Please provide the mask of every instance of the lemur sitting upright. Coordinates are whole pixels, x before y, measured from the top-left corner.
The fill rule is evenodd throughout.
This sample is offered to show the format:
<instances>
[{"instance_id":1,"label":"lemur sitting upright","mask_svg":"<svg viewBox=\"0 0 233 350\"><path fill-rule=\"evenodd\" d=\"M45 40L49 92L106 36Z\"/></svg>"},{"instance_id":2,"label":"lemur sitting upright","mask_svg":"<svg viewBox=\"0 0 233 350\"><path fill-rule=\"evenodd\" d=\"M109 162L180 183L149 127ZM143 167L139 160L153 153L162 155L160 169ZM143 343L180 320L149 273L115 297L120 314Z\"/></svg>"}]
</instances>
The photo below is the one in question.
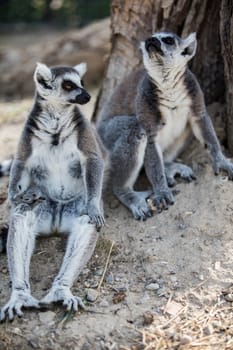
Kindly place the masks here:
<instances>
[{"instance_id":1,"label":"lemur sitting upright","mask_svg":"<svg viewBox=\"0 0 233 350\"><path fill-rule=\"evenodd\" d=\"M44 234L48 234L54 231L68 234L68 241L63 263L50 291L41 301L43 305L61 300L68 310L77 310L78 306L84 306L80 298L72 294L70 288L84 266L92 255L98 236L97 231L104 223L101 199L104 167L105 150L96 132L89 122L78 109L77 104L85 104L90 100L90 96L83 87L82 77L86 70L86 64L80 64L74 67L54 67L50 68L43 64L38 64L34 74L36 93L34 106L25 124L10 174L9 197L12 207L11 211L7 247L9 268L12 284L12 293L9 301L1 310L1 321L6 318L13 319L15 314L22 317L22 307L40 307L40 302L31 296L29 280L29 266L35 243L36 236Z\"/></svg>"},{"instance_id":2,"label":"lemur sitting upright","mask_svg":"<svg viewBox=\"0 0 233 350\"><path fill-rule=\"evenodd\" d=\"M153 204L160 211L167 208L169 204L173 204L174 200L172 192L168 185L175 185L175 175L179 174L184 179L191 181L194 177L192 169L185 165L173 162L184 146L190 134L191 130L201 143L205 144L209 149L213 160L214 168L216 175L221 168L228 173L229 178L233 179L233 164L223 155L210 118L207 113L201 89L195 77L188 68L188 63L195 53L197 44L196 37L194 33L183 39L172 33L160 32L153 35L141 43L142 56L145 69L135 71L120 84L113 93L100 114L97 124L98 130L104 144L109 151L112 173L113 191L120 201L129 208L136 219L144 220L152 215L151 210L146 200L148 192L136 192L133 187L143 164L152 188L150 196Z\"/></svg>"}]
</instances>

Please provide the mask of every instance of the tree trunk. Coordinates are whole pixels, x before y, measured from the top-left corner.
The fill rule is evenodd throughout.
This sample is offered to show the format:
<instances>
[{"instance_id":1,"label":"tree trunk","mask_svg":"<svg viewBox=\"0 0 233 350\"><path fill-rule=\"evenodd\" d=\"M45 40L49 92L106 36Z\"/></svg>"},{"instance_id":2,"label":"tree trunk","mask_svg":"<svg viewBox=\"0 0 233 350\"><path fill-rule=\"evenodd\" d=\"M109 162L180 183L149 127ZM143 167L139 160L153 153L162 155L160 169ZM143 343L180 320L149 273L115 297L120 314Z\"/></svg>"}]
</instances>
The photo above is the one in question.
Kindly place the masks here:
<instances>
[{"instance_id":1,"label":"tree trunk","mask_svg":"<svg viewBox=\"0 0 233 350\"><path fill-rule=\"evenodd\" d=\"M136 0L127 1L119 0L112 0L111 9L111 27L112 31L111 42L111 51L105 73L105 76L102 87L96 106L94 114L94 120L98 119L98 114L115 86L120 83L125 76L132 70L141 64L141 57L139 47L141 39L143 40L154 32L162 30L172 31L183 37L192 32L197 32L198 46L197 52L191 63L191 69L196 75L204 92L206 103L210 104L213 102L224 102L225 98L225 85L226 87L228 103L231 101L228 111L227 125L231 128L228 133L228 143L231 151L233 154L233 122L230 117L233 109L233 87L232 89L233 70L232 59L233 61L232 46L229 39L230 35L229 24L231 20L233 7L232 0L146 0L142 1ZM223 45L224 60L221 53L221 40ZM224 62L225 64L225 82L224 79ZM220 41L220 27L222 32ZM221 11L221 25L220 22L220 9Z\"/></svg>"},{"instance_id":2,"label":"tree trunk","mask_svg":"<svg viewBox=\"0 0 233 350\"><path fill-rule=\"evenodd\" d=\"M220 30L222 46L222 54L224 61L225 82L226 90L226 103L227 107L226 130L227 138L229 150L233 155L233 41L232 43L233 37L233 0L222 0L220 17L221 15Z\"/></svg>"}]
</instances>

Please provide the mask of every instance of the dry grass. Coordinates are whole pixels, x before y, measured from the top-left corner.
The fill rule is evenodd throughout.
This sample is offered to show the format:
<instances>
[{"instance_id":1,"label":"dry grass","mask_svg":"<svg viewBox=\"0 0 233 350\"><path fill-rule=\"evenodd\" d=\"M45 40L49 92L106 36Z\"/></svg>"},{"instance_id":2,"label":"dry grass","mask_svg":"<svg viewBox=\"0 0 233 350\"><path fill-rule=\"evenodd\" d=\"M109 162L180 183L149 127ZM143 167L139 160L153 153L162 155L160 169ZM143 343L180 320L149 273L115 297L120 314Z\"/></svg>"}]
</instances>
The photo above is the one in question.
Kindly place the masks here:
<instances>
[{"instance_id":1,"label":"dry grass","mask_svg":"<svg viewBox=\"0 0 233 350\"><path fill-rule=\"evenodd\" d=\"M120 350L197 350L233 350L233 310L232 303L226 302L224 299L213 302L210 305L202 307L195 307L189 303L188 299L184 300L178 304L171 298L164 309L163 315L154 315L153 321L150 326L138 330L139 336L134 345L130 347L121 347ZM172 311L176 309L178 305L181 305L174 315Z\"/></svg>"}]
</instances>

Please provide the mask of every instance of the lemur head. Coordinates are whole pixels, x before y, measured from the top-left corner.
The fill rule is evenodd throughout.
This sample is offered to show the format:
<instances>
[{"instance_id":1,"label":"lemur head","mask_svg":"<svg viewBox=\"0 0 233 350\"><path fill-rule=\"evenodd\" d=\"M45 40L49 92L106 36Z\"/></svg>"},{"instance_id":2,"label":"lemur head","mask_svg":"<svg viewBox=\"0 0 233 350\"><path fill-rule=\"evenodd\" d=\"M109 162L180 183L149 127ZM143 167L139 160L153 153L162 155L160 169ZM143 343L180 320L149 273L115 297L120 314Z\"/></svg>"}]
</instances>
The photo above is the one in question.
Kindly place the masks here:
<instances>
[{"instance_id":1,"label":"lemur head","mask_svg":"<svg viewBox=\"0 0 233 350\"><path fill-rule=\"evenodd\" d=\"M90 96L83 86L82 78L86 71L86 63L81 63L73 67L65 67L59 66L53 67L49 67L41 63L37 63L34 75L34 79L36 86L37 91L41 97L47 100L55 103L64 104L86 104L90 100Z\"/></svg>"},{"instance_id":2,"label":"lemur head","mask_svg":"<svg viewBox=\"0 0 233 350\"><path fill-rule=\"evenodd\" d=\"M143 42L141 44L144 65L148 72L151 70L166 69L181 69L185 67L190 59L195 55L197 43L196 38L196 33L192 33L187 37L183 39L173 33L163 32L159 32L154 34Z\"/></svg>"}]
</instances>

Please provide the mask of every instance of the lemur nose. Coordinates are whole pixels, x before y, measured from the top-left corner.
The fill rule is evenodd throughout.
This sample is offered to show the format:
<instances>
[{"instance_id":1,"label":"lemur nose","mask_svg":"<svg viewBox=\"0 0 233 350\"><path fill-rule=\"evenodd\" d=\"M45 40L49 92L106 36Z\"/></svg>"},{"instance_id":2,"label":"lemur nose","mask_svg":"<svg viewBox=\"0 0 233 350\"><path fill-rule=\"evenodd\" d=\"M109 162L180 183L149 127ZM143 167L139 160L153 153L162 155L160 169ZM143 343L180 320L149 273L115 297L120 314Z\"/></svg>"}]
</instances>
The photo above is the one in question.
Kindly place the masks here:
<instances>
[{"instance_id":1,"label":"lemur nose","mask_svg":"<svg viewBox=\"0 0 233 350\"><path fill-rule=\"evenodd\" d=\"M85 102L90 102L88 101L92 98L91 97L88 93L89 92L85 92L84 97L83 95L83 100L84 98Z\"/></svg>"},{"instance_id":2,"label":"lemur nose","mask_svg":"<svg viewBox=\"0 0 233 350\"><path fill-rule=\"evenodd\" d=\"M151 37L147 39L146 38L145 44L147 51L149 47L152 46L153 46L159 49L161 48L161 43L159 39L155 37Z\"/></svg>"}]
</instances>

